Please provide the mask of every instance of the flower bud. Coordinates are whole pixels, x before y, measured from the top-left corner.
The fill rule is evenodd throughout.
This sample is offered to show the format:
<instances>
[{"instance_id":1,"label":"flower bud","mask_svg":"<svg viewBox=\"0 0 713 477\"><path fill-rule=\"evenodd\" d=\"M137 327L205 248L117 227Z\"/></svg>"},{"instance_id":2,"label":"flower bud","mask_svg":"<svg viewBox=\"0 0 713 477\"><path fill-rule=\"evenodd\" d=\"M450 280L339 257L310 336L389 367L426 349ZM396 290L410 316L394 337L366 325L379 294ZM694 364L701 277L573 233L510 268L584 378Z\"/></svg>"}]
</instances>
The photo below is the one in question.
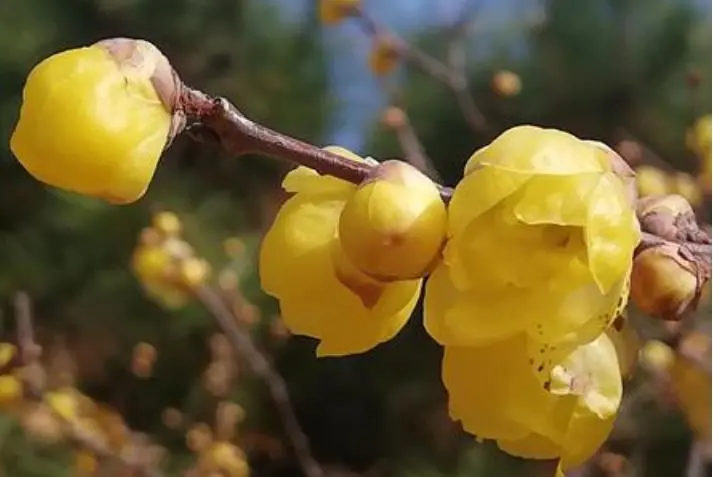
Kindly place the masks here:
<instances>
[{"instance_id":1,"label":"flower bud","mask_svg":"<svg viewBox=\"0 0 713 477\"><path fill-rule=\"evenodd\" d=\"M641 166L636 169L636 180L638 191L638 196L643 197L653 195L664 195L669 193L670 185L669 179L666 173L660 169L650 166Z\"/></svg>"},{"instance_id":2,"label":"flower bud","mask_svg":"<svg viewBox=\"0 0 713 477\"><path fill-rule=\"evenodd\" d=\"M180 265L180 269L179 273L182 284L190 289L194 289L204 284L210 274L210 266L207 261L195 257L191 257L184 260Z\"/></svg>"},{"instance_id":3,"label":"flower bud","mask_svg":"<svg viewBox=\"0 0 713 477\"><path fill-rule=\"evenodd\" d=\"M446 208L435 185L429 178L412 166L402 161L390 160L380 164L347 201L340 217L339 226L340 241L345 254L354 265L368 275L381 280L421 278L427 272L438 256L445 238L447 221Z\"/></svg>"},{"instance_id":4,"label":"flower bud","mask_svg":"<svg viewBox=\"0 0 713 477\"><path fill-rule=\"evenodd\" d=\"M322 22L327 25L335 25L356 12L362 0L319 0L319 15Z\"/></svg>"},{"instance_id":5,"label":"flower bud","mask_svg":"<svg viewBox=\"0 0 713 477\"><path fill-rule=\"evenodd\" d=\"M42 61L29 74L23 92L23 100L19 119L10 141L12 151L26 170L37 179L52 186L90 196L102 198L113 204L125 204L138 200L146 191L162 152L182 126L182 115L175 110L180 84L167 58L154 46L146 41L118 38L101 41L91 46L68 50L54 55Z\"/></svg>"},{"instance_id":6,"label":"flower bud","mask_svg":"<svg viewBox=\"0 0 713 477\"><path fill-rule=\"evenodd\" d=\"M657 340L650 340L645 343L640 352L640 358L641 362L649 371L656 372L664 372L672 365L675 358L675 352L666 344Z\"/></svg>"},{"instance_id":7,"label":"flower bud","mask_svg":"<svg viewBox=\"0 0 713 477\"><path fill-rule=\"evenodd\" d=\"M703 195L698 183L694 177L689 174L681 172L676 172L671 178L671 191L684 197L694 206L700 205Z\"/></svg>"},{"instance_id":8,"label":"flower bud","mask_svg":"<svg viewBox=\"0 0 713 477\"><path fill-rule=\"evenodd\" d=\"M499 71L493 76L492 83L494 91L500 96L509 97L515 96L519 94L522 86L520 77L513 72L506 70Z\"/></svg>"},{"instance_id":9,"label":"flower bud","mask_svg":"<svg viewBox=\"0 0 713 477\"><path fill-rule=\"evenodd\" d=\"M665 239L673 241L687 238L691 232L698 229L694 212L689 203L682 195L666 195L664 196L653 196L642 198L637 205L637 213L643 230Z\"/></svg>"},{"instance_id":10,"label":"flower bud","mask_svg":"<svg viewBox=\"0 0 713 477\"><path fill-rule=\"evenodd\" d=\"M375 38L369 57L369 66L373 74L379 77L387 75L395 69L398 63L399 58L399 54L394 48L389 40L385 39Z\"/></svg>"},{"instance_id":11,"label":"flower bud","mask_svg":"<svg viewBox=\"0 0 713 477\"><path fill-rule=\"evenodd\" d=\"M694 309L701 292L701 284L698 278L696 264L688 260L681 255L678 245L671 243L664 244L650 247L637 254L634 261L631 279L631 297L635 304L644 312L654 317L672 321L678 321L688 313Z\"/></svg>"},{"instance_id":12,"label":"flower bud","mask_svg":"<svg viewBox=\"0 0 713 477\"><path fill-rule=\"evenodd\" d=\"M182 226L181 222L177 215L172 212L165 211L157 214L153 217L153 225L155 229L165 236L176 236L180 234Z\"/></svg>"}]
</instances>

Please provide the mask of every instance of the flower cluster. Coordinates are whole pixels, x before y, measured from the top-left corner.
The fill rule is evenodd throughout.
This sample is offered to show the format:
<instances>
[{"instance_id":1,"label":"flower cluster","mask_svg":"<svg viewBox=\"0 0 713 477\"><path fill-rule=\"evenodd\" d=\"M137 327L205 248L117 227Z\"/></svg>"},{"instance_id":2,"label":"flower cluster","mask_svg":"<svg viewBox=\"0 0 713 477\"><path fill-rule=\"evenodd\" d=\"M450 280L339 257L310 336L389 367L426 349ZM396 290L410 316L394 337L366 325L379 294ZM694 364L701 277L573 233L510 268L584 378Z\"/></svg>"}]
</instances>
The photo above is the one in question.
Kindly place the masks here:
<instances>
[{"instance_id":1,"label":"flower cluster","mask_svg":"<svg viewBox=\"0 0 713 477\"><path fill-rule=\"evenodd\" d=\"M319 338L318 355L340 355L364 351L394 336L407 320L419 294L422 278L430 274L425 287L424 320L429 334L445 347L442 378L448 391L452 418L460 420L469 432L481 438L494 439L508 453L531 458L560 458L564 469L587 459L608 435L622 395L621 375L631 363L631 343L610 329L627 302L633 251L639 240L639 229L626 177L618 175L621 159L603 144L582 140L561 131L522 126L510 129L472 156L446 210L433 183L409 166L393 160L374 165L374 174L358 186L301 167L289 173L283 187L294 195L285 203L264 240L261 255L261 277L264 290L279 299L283 317L291 332ZM341 149L331 149L354 160L367 161ZM624 355L620 364L617 349Z\"/></svg>"},{"instance_id":2,"label":"flower cluster","mask_svg":"<svg viewBox=\"0 0 713 477\"><path fill-rule=\"evenodd\" d=\"M180 308L190 301L193 290L205 283L210 274L210 266L205 260L196 256L192 247L181 238L181 223L177 216L170 212L161 212L154 216L152 227L145 228L141 233L131 261L131 267L146 293L162 305L171 309Z\"/></svg>"}]
</instances>

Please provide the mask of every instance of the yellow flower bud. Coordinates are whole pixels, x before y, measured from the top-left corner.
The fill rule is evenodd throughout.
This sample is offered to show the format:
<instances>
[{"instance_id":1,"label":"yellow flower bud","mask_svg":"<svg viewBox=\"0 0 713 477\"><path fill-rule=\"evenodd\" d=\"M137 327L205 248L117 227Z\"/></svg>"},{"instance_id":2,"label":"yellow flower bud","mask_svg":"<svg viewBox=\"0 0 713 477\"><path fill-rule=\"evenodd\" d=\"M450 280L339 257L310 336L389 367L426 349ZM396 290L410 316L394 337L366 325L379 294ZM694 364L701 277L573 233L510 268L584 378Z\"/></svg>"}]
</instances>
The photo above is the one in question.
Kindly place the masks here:
<instances>
[{"instance_id":1,"label":"yellow flower bud","mask_svg":"<svg viewBox=\"0 0 713 477\"><path fill-rule=\"evenodd\" d=\"M214 471L223 473L228 477L247 477L249 474L249 470L244 453L233 444L226 442L215 442L202 455L198 465L205 472L212 472Z\"/></svg>"},{"instance_id":2,"label":"yellow flower bud","mask_svg":"<svg viewBox=\"0 0 713 477\"><path fill-rule=\"evenodd\" d=\"M641 221L642 230L656 235L662 238L673 241L690 237L696 234L704 234L698 227L695 214L687 199L679 195L666 195L664 196L651 196L641 199L637 206L637 214Z\"/></svg>"},{"instance_id":3,"label":"yellow flower bud","mask_svg":"<svg viewBox=\"0 0 713 477\"><path fill-rule=\"evenodd\" d=\"M165 211L157 214L153 217L153 225L156 230L165 236L178 236L181 232L182 225L178 216L172 212Z\"/></svg>"},{"instance_id":4,"label":"yellow flower bud","mask_svg":"<svg viewBox=\"0 0 713 477\"><path fill-rule=\"evenodd\" d=\"M681 172L676 172L671 178L671 184L670 188L671 192L682 196L696 208L701 203L703 196L698 183L694 177L689 174Z\"/></svg>"},{"instance_id":5,"label":"yellow flower bud","mask_svg":"<svg viewBox=\"0 0 713 477\"><path fill-rule=\"evenodd\" d=\"M354 13L361 3L361 0L319 0L319 14L321 22L327 25L335 25Z\"/></svg>"},{"instance_id":6,"label":"yellow flower bud","mask_svg":"<svg viewBox=\"0 0 713 477\"><path fill-rule=\"evenodd\" d=\"M640 352L640 359L643 365L650 371L659 372L667 371L673 363L675 357L675 353L669 346L662 342L657 340L650 340L645 343Z\"/></svg>"},{"instance_id":7,"label":"yellow flower bud","mask_svg":"<svg viewBox=\"0 0 713 477\"><path fill-rule=\"evenodd\" d=\"M124 204L136 201L145 193L161 154L170 139L177 88L176 80L169 62L157 48L143 40L113 39L55 54L39 63L30 73L25 84L19 120L10 141L12 151L27 171L37 179L52 186L86 195L102 198L112 203Z\"/></svg>"},{"instance_id":8,"label":"yellow flower bud","mask_svg":"<svg viewBox=\"0 0 713 477\"><path fill-rule=\"evenodd\" d=\"M189 289L195 289L203 285L210 275L210 266L206 260L194 257L190 257L181 262L179 268L179 275L181 283Z\"/></svg>"},{"instance_id":9,"label":"yellow flower bud","mask_svg":"<svg viewBox=\"0 0 713 477\"><path fill-rule=\"evenodd\" d=\"M670 194L671 190L671 187L669 178L666 172L656 167L643 165L636 168L636 181L638 189L638 193L640 197Z\"/></svg>"},{"instance_id":10,"label":"yellow flower bud","mask_svg":"<svg viewBox=\"0 0 713 477\"><path fill-rule=\"evenodd\" d=\"M131 260L131 268L134 274L139 281L146 294L168 309L176 309L184 306L190 300L186 290L178 286L180 282L179 271L177 267L176 258L167 248L166 243L160 241L158 244L150 245L139 244L134 251Z\"/></svg>"},{"instance_id":11,"label":"yellow flower bud","mask_svg":"<svg viewBox=\"0 0 713 477\"><path fill-rule=\"evenodd\" d=\"M339 220L346 202L356 193L356 186L332 177L320 175L310 169L298 168L288 174L283 183L285 189L295 194L282 207L263 241L260 253L260 278L263 289L279 300L282 318L291 333L309 336L320 339L317 355L342 355L364 352L393 337L403 326L413 310L420 292L421 280L406 280L390 282L381 282L359 271L344 254L339 241ZM344 150L331 150L353 160L365 160Z\"/></svg>"},{"instance_id":12,"label":"yellow flower bud","mask_svg":"<svg viewBox=\"0 0 713 477\"><path fill-rule=\"evenodd\" d=\"M502 450L516 456L531 459L560 459L563 470L574 467L589 458L607 438L622 396L622 387L615 348L605 334L585 346L579 346L555 366L548 386L543 386L531 372L527 354L526 336L522 334L511 338L481 347L445 347L442 367L444 384L449 394L449 408L452 418L461 421L466 431L482 439L494 439Z\"/></svg>"},{"instance_id":13,"label":"yellow flower bud","mask_svg":"<svg viewBox=\"0 0 713 477\"><path fill-rule=\"evenodd\" d=\"M638 308L651 316L667 320L677 321L681 319L694 308L701 289L694 264L682 256L678 245L670 243L648 248L638 253L634 260L631 288L631 298Z\"/></svg>"},{"instance_id":14,"label":"yellow flower bud","mask_svg":"<svg viewBox=\"0 0 713 477\"><path fill-rule=\"evenodd\" d=\"M515 96L519 94L522 86L520 77L514 72L506 70L502 70L495 73L492 80L492 85L495 92L500 96L509 97Z\"/></svg>"},{"instance_id":15,"label":"yellow flower bud","mask_svg":"<svg viewBox=\"0 0 713 477\"><path fill-rule=\"evenodd\" d=\"M426 176L408 163L391 159L379 165L346 202L339 221L339 234L341 245L348 259L364 273L381 280L412 279L423 276L438 257L445 238L447 221L446 208L434 183Z\"/></svg>"},{"instance_id":16,"label":"yellow flower bud","mask_svg":"<svg viewBox=\"0 0 713 477\"><path fill-rule=\"evenodd\" d=\"M374 40L369 57L369 67L373 74L378 77L387 75L393 71L396 67L398 65L399 55L388 40L378 38Z\"/></svg>"},{"instance_id":17,"label":"yellow flower bud","mask_svg":"<svg viewBox=\"0 0 713 477\"><path fill-rule=\"evenodd\" d=\"M396 106L389 106L383 113L381 119L382 123L388 128L393 129L398 129L404 126L408 120L406 114L404 110Z\"/></svg>"},{"instance_id":18,"label":"yellow flower bud","mask_svg":"<svg viewBox=\"0 0 713 477\"><path fill-rule=\"evenodd\" d=\"M614 170L608 150L563 132L530 126L521 126L510 129L473 155L466 166L464 177L457 185L448 208L448 240L443 253L444 258L427 282L424 309L425 325L430 334L442 344L475 346L495 341L525 331L537 342L552 345L561 342L587 343L602 333L625 306L633 251L639 240L639 226L624 183Z\"/></svg>"}]
</instances>

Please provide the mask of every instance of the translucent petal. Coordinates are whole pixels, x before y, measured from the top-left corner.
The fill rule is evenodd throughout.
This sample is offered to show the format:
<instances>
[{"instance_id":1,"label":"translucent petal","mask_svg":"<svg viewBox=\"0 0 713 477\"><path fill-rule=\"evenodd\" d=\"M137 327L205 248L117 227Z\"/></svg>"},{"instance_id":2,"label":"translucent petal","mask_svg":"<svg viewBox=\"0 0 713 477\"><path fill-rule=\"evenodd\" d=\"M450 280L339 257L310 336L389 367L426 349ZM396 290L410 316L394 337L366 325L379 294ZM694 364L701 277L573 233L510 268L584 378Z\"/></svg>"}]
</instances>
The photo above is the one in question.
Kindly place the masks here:
<instances>
[{"instance_id":1,"label":"translucent petal","mask_svg":"<svg viewBox=\"0 0 713 477\"><path fill-rule=\"evenodd\" d=\"M451 416L454 420L460 420L466 431L480 438L489 439L518 439L527 435L527 430L514 422L509 418L506 404L511 395L514 376L509 372L511 356L500 353L496 346L484 347L452 347L447 346L444 350L442 378L449 395L449 408ZM498 366L492 366L495 356L498 360Z\"/></svg>"},{"instance_id":2,"label":"translucent petal","mask_svg":"<svg viewBox=\"0 0 713 477\"><path fill-rule=\"evenodd\" d=\"M594 278L603 293L605 293L626 274L631 265L633 251L638 243L640 236L638 222L634 212L626 197L621 181L612 172L601 176L589 203L586 231L586 239L590 268Z\"/></svg>"},{"instance_id":3,"label":"translucent petal","mask_svg":"<svg viewBox=\"0 0 713 477\"><path fill-rule=\"evenodd\" d=\"M447 264L440 264L429 277L426 284L424 304L424 325L429 334L438 342L445 345L464 345L473 346L487 344L513 335L524 330L531 316L529 310L537 310L538 296L526 290L506 289L498 293L463 292L456 289L451 280Z\"/></svg>"},{"instance_id":4,"label":"translucent petal","mask_svg":"<svg viewBox=\"0 0 713 477\"><path fill-rule=\"evenodd\" d=\"M507 439L501 439L497 441L498 447L505 452L513 456L525 459L554 459L559 458L562 452L561 447L548 438L535 433L532 433L520 439L509 440Z\"/></svg>"},{"instance_id":5,"label":"translucent petal","mask_svg":"<svg viewBox=\"0 0 713 477\"><path fill-rule=\"evenodd\" d=\"M603 418L594 413L584 405L578 404L570 415L568 431L565 437L560 464L565 471L578 466L590 459L607 439L613 427L615 415Z\"/></svg>"},{"instance_id":6,"label":"translucent petal","mask_svg":"<svg viewBox=\"0 0 713 477\"><path fill-rule=\"evenodd\" d=\"M581 412L587 412L594 415L600 419L608 419L616 414L621 400L623 389L616 350L613 344L606 334L602 334L595 340L585 345L580 346L552 370L550 392L560 395L579 395L578 404L584 408Z\"/></svg>"},{"instance_id":7,"label":"translucent petal","mask_svg":"<svg viewBox=\"0 0 713 477\"><path fill-rule=\"evenodd\" d=\"M520 191L518 200L513 210L518 219L528 224L551 224L575 226L586 226L588 215L588 202L598 183L600 174L596 173L569 176L537 176L527 183Z\"/></svg>"},{"instance_id":8,"label":"translucent petal","mask_svg":"<svg viewBox=\"0 0 713 477\"><path fill-rule=\"evenodd\" d=\"M315 195L322 194L334 194L347 193L355 189L354 185L342 180L326 175L321 175L317 171L301 166L300 166L288 172L283 181L282 186L284 190L290 193L302 193Z\"/></svg>"},{"instance_id":9,"label":"translucent petal","mask_svg":"<svg viewBox=\"0 0 713 477\"><path fill-rule=\"evenodd\" d=\"M526 174L551 175L569 175L596 172L603 172L607 170L600 159L601 153L574 136L565 132L553 129L545 129L534 126L527 125L511 128L503 133L478 155L479 164L485 167L489 166L504 170Z\"/></svg>"},{"instance_id":10,"label":"translucent petal","mask_svg":"<svg viewBox=\"0 0 713 477\"><path fill-rule=\"evenodd\" d=\"M479 168L465 176L457 185L448 207L449 215L449 235L453 236L462 232L470 222L522 187L530 178L530 174L522 174L490 168Z\"/></svg>"}]
</instances>

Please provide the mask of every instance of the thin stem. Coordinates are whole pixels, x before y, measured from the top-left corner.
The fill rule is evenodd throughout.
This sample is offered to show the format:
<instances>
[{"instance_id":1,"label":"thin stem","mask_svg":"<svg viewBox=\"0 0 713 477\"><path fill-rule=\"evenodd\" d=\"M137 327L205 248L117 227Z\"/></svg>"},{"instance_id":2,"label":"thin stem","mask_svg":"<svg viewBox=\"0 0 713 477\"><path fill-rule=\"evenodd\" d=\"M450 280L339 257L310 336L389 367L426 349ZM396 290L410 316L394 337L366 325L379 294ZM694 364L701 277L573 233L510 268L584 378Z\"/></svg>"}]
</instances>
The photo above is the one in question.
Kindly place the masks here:
<instances>
[{"instance_id":1,"label":"thin stem","mask_svg":"<svg viewBox=\"0 0 713 477\"><path fill-rule=\"evenodd\" d=\"M285 381L254 343L249 333L238 325L232 312L221 297L213 289L206 287L201 287L196 292L197 297L212 315L221 329L228 339L236 352L244 357L252 371L265 382L281 416L285 429L286 434L290 441L303 472L309 477L324 477L325 473L321 466L312 455L308 439L302 430L291 402Z\"/></svg>"}]
</instances>

